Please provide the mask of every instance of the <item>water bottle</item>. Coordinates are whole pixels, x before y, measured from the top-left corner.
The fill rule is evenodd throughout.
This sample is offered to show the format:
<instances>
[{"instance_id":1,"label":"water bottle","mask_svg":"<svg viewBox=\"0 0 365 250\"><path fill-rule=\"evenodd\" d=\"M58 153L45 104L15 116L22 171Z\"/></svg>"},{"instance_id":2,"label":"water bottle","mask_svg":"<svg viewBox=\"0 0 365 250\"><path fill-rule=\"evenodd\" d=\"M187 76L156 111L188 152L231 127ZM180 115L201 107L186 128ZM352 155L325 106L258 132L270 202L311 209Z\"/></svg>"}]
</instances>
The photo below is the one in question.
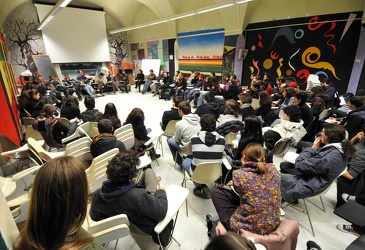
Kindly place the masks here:
<instances>
[{"instance_id":1,"label":"water bottle","mask_svg":"<svg viewBox=\"0 0 365 250\"><path fill-rule=\"evenodd\" d=\"M238 131L236 138L237 144L240 140L241 136L241 131Z\"/></svg>"}]
</instances>

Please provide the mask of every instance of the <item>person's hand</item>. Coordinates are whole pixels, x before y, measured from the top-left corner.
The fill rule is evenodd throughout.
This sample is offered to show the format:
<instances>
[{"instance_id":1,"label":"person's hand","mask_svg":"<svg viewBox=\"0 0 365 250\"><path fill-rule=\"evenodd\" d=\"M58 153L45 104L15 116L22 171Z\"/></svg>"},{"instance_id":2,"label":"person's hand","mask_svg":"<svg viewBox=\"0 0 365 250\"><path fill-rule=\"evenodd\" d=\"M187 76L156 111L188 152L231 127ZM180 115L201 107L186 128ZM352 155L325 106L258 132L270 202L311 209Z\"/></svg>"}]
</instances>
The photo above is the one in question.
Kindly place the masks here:
<instances>
[{"instance_id":1,"label":"person's hand","mask_svg":"<svg viewBox=\"0 0 365 250\"><path fill-rule=\"evenodd\" d=\"M317 151L321 142L321 137L317 137L314 142L312 146L312 149L316 151Z\"/></svg>"},{"instance_id":2,"label":"person's hand","mask_svg":"<svg viewBox=\"0 0 365 250\"><path fill-rule=\"evenodd\" d=\"M233 181L231 179L227 184L227 186L233 186Z\"/></svg>"},{"instance_id":3,"label":"person's hand","mask_svg":"<svg viewBox=\"0 0 365 250\"><path fill-rule=\"evenodd\" d=\"M360 132L358 133L357 133L356 137L361 140L362 139L364 139L364 135L365 137L364 132Z\"/></svg>"},{"instance_id":4,"label":"person's hand","mask_svg":"<svg viewBox=\"0 0 365 250\"><path fill-rule=\"evenodd\" d=\"M223 151L223 156L226 156L227 155L225 151Z\"/></svg>"},{"instance_id":5,"label":"person's hand","mask_svg":"<svg viewBox=\"0 0 365 250\"><path fill-rule=\"evenodd\" d=\"M235 144L233 144L233 148L237 148L239 147Z\"/></svg>"},{"instance_id":6,"label":"person's hand","mask_svg":"<svg viewBox=\"0 0 365 250\"><path fill-rule=\"evenodd\" d=\"M166 187L161 185L157 185L156 188L157 190L162 189L162 190L166 190Z\"/></svg>"}]
</instances>

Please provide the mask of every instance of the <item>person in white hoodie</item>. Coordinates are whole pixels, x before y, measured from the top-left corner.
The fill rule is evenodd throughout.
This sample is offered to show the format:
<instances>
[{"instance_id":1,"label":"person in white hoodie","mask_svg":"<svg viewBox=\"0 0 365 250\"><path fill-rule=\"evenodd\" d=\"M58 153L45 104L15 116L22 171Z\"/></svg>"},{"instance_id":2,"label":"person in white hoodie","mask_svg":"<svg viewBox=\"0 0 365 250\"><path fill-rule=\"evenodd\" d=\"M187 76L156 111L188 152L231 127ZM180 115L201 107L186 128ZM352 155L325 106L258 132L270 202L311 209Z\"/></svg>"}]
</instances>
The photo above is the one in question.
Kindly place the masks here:
<instances>
[{"instance_id":1,"label":"person in white hoodie","mask_svg":"<svg viewBox=\"0 0 365 250\"><path fill-rule=\"evenodd\" d=\"M188 101L183 101L179 103L178 108L179 115L182 117L182 120L176 123L175 133L174 136L168 139L168 145L172 154L174 161L180 166L182 166L182 159L179 154L176 155L177 151L183 152L188 155L192 155L191 148L192 147L188 147L189 144L193 135L196 135L200 130L200 125L199 123L200 119L198 115L191 113L191 107Z\"/></svg>"},{"instance_id":2,"label":"person in white hoodie","mask_svg":"<svg viewBox=\"0 0 365 250\"><path fill-rule=\"evenodd\" d=\"M292 138L291 145L296 146L297 144L306 133L306 131L303 125L303 121L299 118L301 118L301 112L299 106L288 106L283 109L284 113L283 117L279 124L275 125L271 130L266 131L264 135L265 145L268 150L272 150L276 142L283 138Z\"/></svg>"}]
</instances>

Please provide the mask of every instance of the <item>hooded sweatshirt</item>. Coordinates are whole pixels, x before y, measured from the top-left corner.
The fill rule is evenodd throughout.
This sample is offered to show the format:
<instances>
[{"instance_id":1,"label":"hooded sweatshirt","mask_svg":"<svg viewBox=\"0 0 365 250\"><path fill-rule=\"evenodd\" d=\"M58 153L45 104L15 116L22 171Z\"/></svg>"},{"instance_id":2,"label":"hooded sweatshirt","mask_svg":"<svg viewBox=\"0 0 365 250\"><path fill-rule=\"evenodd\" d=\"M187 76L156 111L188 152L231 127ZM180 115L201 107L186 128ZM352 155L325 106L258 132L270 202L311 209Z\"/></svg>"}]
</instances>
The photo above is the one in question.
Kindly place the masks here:
<instances>
[{"instance_id":1,"label":"hooded sweatshirt","mask_svg":"<svg viewBox=\"0 0 365 250\"><path fill-rule=\"evenodd\" d=\"M225 145L225 141L224 137L220 135L216 132L201 131L195 135L191 138L193 158L192 163L192 169L194 170L196 166L201 163L207 162L216 161L222 162L222 158Z\"/></svg>"},{"instance_id":2,"label":"hooded sweatshirt","mask_svg":"<svg viewBox=\"0 0 365 250\"><path fill-rule=\"evenodd\" d=\"M200 105L195 112L195 114L198 114L200 118L203 114L207 114L209 113L214 115L217 120L221 112L221 108L218 103L214 102L208 102L208 103Z\"/></svg>"},{"instance_id":3,"label":"hooded sweatshirt","mask_svg":"<svg viewBox=\"0 0 365 250\"><path fill-rule=\"evenodd\" d=\"M280 134L281 138L292 138L292 142L291 145L296 146L303 136L307 133L303 126L303 122L301 119L300 122L293 122L281 119L281 122L273 127L272 130Z\"/></svg>"},{"instance_id":4,"label":"hooded sweatshirt","mask_svg":"<svg viewBox=\"0 0 365 250\"><path fill-rule=\"evenodd\" d=\"M200 121L200 117L196 114L195 114L189 113L191 114L183 115L182 120L176 123L175 133L174 138L177 143L178 143L181 150L184 151L190 142L193 135L196 135L200 130L201 129L199 121Z\"/></svg>"},{"instance_id":5,"label":"hooded sweatshirt","mask_svg":"<svg viewBox=\"0 0 365 250\"><path fill-rule=\"evenodd\" d=\"M111 134L105 133L97 135L93 139L93 141L90 146L90 151L92 155L94 158L114 148L118 148L120 152L126 150L125 146L122 142L118 141L116 137Z\"/></svg>"}]
</instances>

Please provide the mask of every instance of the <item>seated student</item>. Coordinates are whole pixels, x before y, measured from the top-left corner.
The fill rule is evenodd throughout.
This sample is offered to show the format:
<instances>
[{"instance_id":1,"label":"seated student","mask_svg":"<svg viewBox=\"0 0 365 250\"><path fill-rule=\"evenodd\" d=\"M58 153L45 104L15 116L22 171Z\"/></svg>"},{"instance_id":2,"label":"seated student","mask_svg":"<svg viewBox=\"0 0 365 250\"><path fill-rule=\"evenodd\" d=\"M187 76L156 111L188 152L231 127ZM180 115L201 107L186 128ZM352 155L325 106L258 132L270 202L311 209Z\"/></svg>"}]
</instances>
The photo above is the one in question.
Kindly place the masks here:
<instances>
[{"instance_id":1,"label":"seated student","mask_svg":"<svg viewBox=\"0 0 365 250\"><path fill-rule=\"evenodd\" d=\"M250 88L249 93L252 98L258 99L258 95L262 92L261 87L261 86L260 82L256 82L252 84Z\"/></svg>"},{"instance_id":2,"label":"seated student","mask_svg":"<svg viewBox=\"0 0 365 250\"><path fill-rule=\"evenodd\" d=\"M238 120L236 121L242 121L241 110L239 104L236 100L233 99L229 99L225 101L225 109L223 113L219 116L218 121L219 125L221 125L225 123L226 122Z\"/></svg>"},{"instance_id":3,"label":"seated student","mask_svg":"<svg viewBox=\"0 0 365 250\"><path fill-rule=\"evenodd\" d=\"M309 123L313 120L313 113L311 109L306 103L307 97L307 93L303 91L301 91L294 94L294 100L293 104L298 105L301 111L301 118L303 121L303 127L307 127ZM309 132L311 131L306 131Z\"/></svg>"},{"instance_id":4,"label":"seated student","mask_svg":"<svg viewBox=\"0 0 365 250\"><path fill-rule=\"evenodd\" d=\"M100 121L102 119L107 119L111 120L111 121L113 125L114 130L115 130L121 127L121 122L118 116L118 113L116 107L113 103L107 103L105 106L104 114L100 117Z\"/></svg>"},{"instance_id":5,"label":"seated student","mask_svg":"<svg viewBox=\"0 0 365 250\"><path fill-rule=\"evenodd\" d=\"M128 75L126 73L124 69L123 69L114 77L115 81L119 84L119 87L122 92L125 91L127 93L129 93L129 86L128 88L129 82Z\"/></svg>"},{"instance_id":6,"label":"seated student","mask_svg":"<svg viewBox=\"0 0 365 250\"><path fill-rule=\"evenodd\" d=\"M92 203L90 211L90 215L93 220L97 221L120 214L126 214L130 222L145 233L152 236L155 243L158 243L158 239L154 229L157 224L165 218L167 212L168 204L165 188L159 185L156 175L151 168L147 168L143 173L138 184L134 181L136 174L136 168L139 164L139 160L137 156L127 150L114 156L107 166L106 172L108 180L104 181L101 188L95 191L92 195ZM163 246L167 245L172 227L172 221L162 232L159 236Z\"/></svg>"},{"instance_id":7,"label":"seated student","mask_svg":"<svg viewBox=\"0 0 365 250\"><path fill-rule=\"evenodd\" d=\"M91 154L94 158L114 148L118 148L120 153L121 152L125 150L126 150L125 146L122 142L117 140L117 139L113 134L113 129L112 122L108 119L103 119L98 122L98 128L99 134L94 137L90 146L90 150Z\"/></svg>"},{"instance_id":8,"label":"seated student","mask_svg":"<svg viewBox=\"0 0 365 250\"><path fill-rule=\"evenodd\" d=\"M66 119L71 120L75 118L81 118L79 106L79 102L77 97L75 96L69 96L66 100L65 104L61 107L61 112L60 116L63 117L68 118Z\"/></svg>"},{"instance_id":9,"label":"seated student","mask_svg":"<svg viewBox=\"0 0 365 250\"><path fill-rule=\"evenodd\" d=\"M291 106L294 100L294 96L296 92L294 88L290 87L287 87L284 89L283 96L284 99L283 102L278 106L282 108L289 106Z\"/></svg>"},{"instance_id":10,"label":"seated student","mask_svg":"<svg viewBox=\"0 0 365 250\"><path fill-rule=\"evenodd\" d=\"M203 105L198 106L198 107L195 112L195 114L199 115L200 118L203 114L205 114L209 113L213 114L217 120L221 112L221 109L219 105L215 100L214 94L213 94L209 92L205 94L203 98Z\"/></svg>"},{"instance_id":11,"label":"seated student","mask_svg":"<svg viewBox=\"0 0 365 250\"><path fill-rule=\"evenodd\" d=\"M134 108L129 114L125 121L124 125L129 124L131 124L133 128L134 133L134 137L143 143L147 142L150 138L147 133L150 132L150 128L148 132L145 126L144 121L145 118L144 113L140 108ZM156 153L154 148L153 147L150 151L150 158L153 160L160 158L161 155ZM146 147L148 148L152 145L148 145Z\"/></svg>"},{"instance_id":12,"label":"seated student","mask_svg":"<svg viewBox=\"0 0 365 250\"><path fill-rule=\"evenodd\" d=\"M94 97L94 92L95 94L93 87L90 85L89 81L85 75L85 74L81 69L80 71L79 69L77 78L77 82L75 85L76 92L78 91L81 93L81 89L84 89L87 93L89 96ZM81 94L80 94L79 99L80 101L80 98Z\"/></svg>"},{"instance_id":13,"label":"seated student","mask_svg":"<svg viewBox=\"0 0 365 250\"><path fill-rule=\"evenodd\" d=\"M19 236L18 240L13 248L17 250L32 249L87 249L100 250L104 248L94 241L93 237L81 227L87 215L87 208L89 195L88 190L88 184L83 164L75 158L66 156L49 160L38 170L33 183L28 214L28 218L25 222Z\"/></svg>"},{"instance_id":14,"label":"seated student","mask_svg":"<svg viewBox=\"0 0 365 250\"><path fill-rule=\"evenodd\" d=\"M301 175L296 175L281 173L281 194L284 200L290 203L292 203L299 199L315 196L325 190L339 175L345 168L347 160L351 158L354 152L354 148L349 141L345 140L345 130L341 125L328 123L323 125L322 136L316 138L312 146L304 149L295 160L295 164L290 168L295 168ZM325 145L320 149L320 143Z\"/></svg>"},{"instance_id":15,"label":"seated student","mask_svg":"<svg viewBox=\"0 0 365 250\"><path fill-rule=\"evenodd\" d=\"M178 106L181 101L183 101L183 98L180 96L174 96L172 100L172 106L171 110L166 111L163 113L161 125L162 130L165 130L168 123L172 120L181 120L181 116L179 114L178 110Z\"/></svg>"},{"instance_id":16,"label":"seated student","mask_svg":"<svg viewBox=\"0 0 365 250\"><path fill-rule=\"evenodd\" d=\"M135 84L135 89L137 89L137 87L140 93L140 86L143 84L145 76L143 73L142 69L138 69L138 73L137 73L135 81L136 81Z\"/></svg>"},{"instance_id":17,"label":"seated student","mask_svg":"<svg viewBox=\"0 0 365 250\"><path fill-rule=\"evenodd\" d=\"M312 96L311 103L311 107L313 115L318 118L319 114L321 114L326 107L325 100L326 102L327 97L323 90L320 86L316 86L318 87L313 87L311 90Z\"/></svg>"},{"instance_id":18,"label":"seated student","mask_svg":"<svg viewBox=\"0 0 365 250\"><path fill-rule=\"evenodd\" d=\"M282 93L280 90L281 85L284 84L285 84L285 78L281 76L276 78L276 82L275 82L273 90L273 94L271 94L271 97L273 101L277 101L283 98Z\"/></svg>"},{"instance_id":19,"label":"seated student","mask_svg":"<svg viewBox=\"0 0 365 250\"><path fill-rule=\"evenodd\" d=\"M98 87L99 93L103 96L104 96L103 91L105 83L104 73L99 73L99 74L95 76L95 82L97 85L97 89Z\"/></svg>"},{"instance_id":20,"label":"seated student","mask_svg":"<svg viewBox=\"0 0 365 250\"><path fill-rule=\"evenodd\" d=\"M280 121L280 123L275 126L264 133L265 145L268 150L272 150L276 142L283 138L292 138L291 145L296 146L297 144L306 133L306 131L302 125L303 121L300 119L301 115L300 107L296 106L288 106L283 109L284 113L283 117Z\"/></svg>"},{"instance_id":21,"label":"seated student","mask_svg":"<svg viewBox=\"0 0 365 250\"><path fill-rule=\"evenodd\" d=\"M178 106L178 111L182 119L176 123L175 133L174 136L168 139L168 145L170 149L173 159L179 166L182 166L182 159L180 155L181 154L177 154L178 151L185 152L191 155L191 152L188 152L189 150L188 146L191 141L191 137L196 134L200 131L199 116L191 113L191 107L188 101L181 101Z\"/></svg>"},{"instance_id":22,"label":"seated student","mask_svg":"<svg viewBox=\"0 0 365 250\"><path fill-rule=\"evenodd\" d=\"M241 104L240 109L241 107L242 116L242 120L243 122L244 118L250 115L255 115L255 111L251 105L252 101L252 97L249 94L245 93L241 93L239 96L239 97Z\"/></svg>"},{"instance_id":23,"label":"seated student","mask_svg":"<svg viewBox=\"0 0 365 250\"><path fill-rule=\"evenodd\" d=\"M147 92L151 85L153 80L156 80L156 75L155 75L153 70L151 68L150 73L147 77L147 80L144 85L142 92L142 94L145 94Z\"/></svg>"},{"instance_id":24,"label":"seated student","mask_svg":"<svg viewBox=\"0 0 365 250\"><path fill-rule=\"evenodd\" d=\"M214 115L210 114L205 114L201 116L200 121L201 131L191 137L192 151L192 156L188 157L183 161L183 165L186 171L190 174L192 174L197 166L201 163L210 162L215 161L222 162L222 158L225 145L225 141L224 137L219 135L215 130L216 124ZM210 191L207 185L204 184L194 183L195 187L193 193L195 195L205 199L210 199Z\"/></svg>"},{"instance_id":25,"label":"seated student","mask_svg":"<svg viewBox=\"0 0 365 250\"><path fill-rule=\"evenodd\" d=\"M221 91L222 95L216 95L215 98L217 102L218 103L222 105L223 105L225 100L231 99L238 100L238 94L239 94L237 86L237 81L235 80L231 80L231 78L228 82L228 87L224 90Z\"/></svg>"},{"instance_id":26,"label":"seated student","mask_svg":"<svg viewBox=\"0 0 365 250\"><path fill-rule=\"evenodd\" d=\"M170 100L171 96L175 95L177 96L181 95L182 96L186 88L187 84L187 83L182 73L179 73L178 76L177 81L174 83L170 85L171 89L169 92L168 97L165 99Z\"/></svg>"},{"instance_id":27,"label":"seated student","mask_svg":"<svg viewBox=\"0 0 365 250\"><path fill-rule=\"evenodd\" d=\"M62 139L66 138L74 133L77 127L77 123L76 122L72 123L67 127L60 122L58 122L56 118L53 117L54 114L56 110L55 106L51 104L45 104L42 109L41 116L36 118L33 125L33 128L38 131L44 131L48 136L52 136L59 144L62 144Z\"/></svg>"},{"instance_id":28,"label":"seated student","mask_svg":"<svg viewBox=\"0 0 365 250\"><path fill-rule=\"evenodd\" d=\"M275 117L274 113L272 109L272 100L269 94L265 91L264 91L259 94L259 107L256 111L256 116L260 116L264 122L264 125L269 126L270 126L275 119Z\"/></svg>"},{"instance_id":29,"label":"seated student","mask_svg":"<svg viewBox=\"0 0 365 250\"><path fill-rule=\"evenodd\" d=\"M341 122L337 121L335 121L335 118L329 118L333 120L334 120L335 123L338 123L344 126L344 128L348 131L349 135L349 139L353 138L357 133L361 131L361 128L365 121L365 109L364 98L361 96L354 96L349 99L348 103L348 107L351 111L347 113L346 117L343 118Z\"/></svg>"},{"instance_id":30,"label":"seated student","mask_svg":"<svg viewBox=\"0 0 365 250\"><path fill-rule=\"evenodd\" d=\"M184 100L187 101L192 101L194 98L194 94L200 92L198 91L203 90L204 80L204 76L203 74L199 74L198 79L198 81L191 81L195 83L193 86L192 84L189 86L194 88L189 88L184 91Z\"/></svg>"},{"instance_id":31,"label":"seated student","mask_svg":"<svg viewBox=\"0 0 365 250\"><path fill-rule=\"evenodd\" d=\"M233 187L235 191L221 187L212 189L211 193L214 206L218 214L220 221L228 231L232 231L237 232L240 228L257 234L264 235L269 234L277 229L280 223L280 208L281 204L280 187L280 175L274 165L265 163L264 150L260 144L256 143L249 143L242 154L242 168L234 170L232 179L227 185Z\"/></svg>"},{"instance_id":32,"label":"seated student","mask_svg":"<svg viewBox=\"0 0 365 250\"><path fill-rule=\"evenodd\" d=\"M88 110L86 110L80 114L81 118L83 121L84 122L98 122L103 114L97 109L95 109L95 99L92 97L86 96L84 102L84 104L87 109Z\"/></svg>"},{"instance_id":33,"label":"seated student","mask_svg":"<svg viewBox=\"0 0 365 250\"><path fill-rule=\"evenodd\" d=\"M70 94L69 89L68 91L68 87L61 85L59 81L58 82L58 77L57 80L54 76L50 75L52 76L49 76L49 83L52 84L57 92L63 92L66 99L67 98L68 98Z\"/></svg>"},{"instance_id":34,"label":"seated student","mask_svg":"<svg viewBox=\"0 0 365 250\"><path fill-rule=\"evenodd\" d=\"M350 161L347 165L348 169L343 175L338 178L337 183L337 199L336 208L345 203L341 198L342 193L347 193L353 195L365 194L365 135L364 137L365 131L365 124L362 127L362 132L360 132L355 136L351 139L351 143L354 147L356 151Z\"/></svg>"}]
</instances>

